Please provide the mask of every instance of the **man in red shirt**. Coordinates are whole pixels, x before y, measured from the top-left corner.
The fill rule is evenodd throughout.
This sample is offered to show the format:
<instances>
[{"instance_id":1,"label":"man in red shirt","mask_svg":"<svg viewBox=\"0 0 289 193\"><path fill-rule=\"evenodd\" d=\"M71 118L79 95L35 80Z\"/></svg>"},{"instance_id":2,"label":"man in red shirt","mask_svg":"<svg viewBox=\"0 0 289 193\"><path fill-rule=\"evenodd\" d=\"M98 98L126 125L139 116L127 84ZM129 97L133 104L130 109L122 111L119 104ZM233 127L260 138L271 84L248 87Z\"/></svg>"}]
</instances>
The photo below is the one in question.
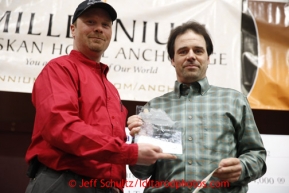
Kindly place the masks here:
<instances>
[{"instance_id":1,"label":"man in red shirt","mask_svg":"<svg viewBox=\"0 0 289 193\"><path fill-rule=\"evenodd\" d=\"M126 144L125 123L126 125L127 110L122 104L119 94L115 87L107 80L108 66L100 62L101 56L109 45L112 34L112 22L117 18L117 14L113 7L99 0L87 0L79 4L74 14L71 29L74 40L73 49L70 54L53 59L45 66L35 82L32 94L32 101L36 109L36 114L32 140L26 155L26 160L30 165L28 175L31 179L25 193L52 192L81 192L85 193L100 192L122 192L123 186L115 186L126 179L126 164L152 165L158 159L176 159L173 155L163 153L159 147L148 144Z\"/></svg>"}]
</instances>

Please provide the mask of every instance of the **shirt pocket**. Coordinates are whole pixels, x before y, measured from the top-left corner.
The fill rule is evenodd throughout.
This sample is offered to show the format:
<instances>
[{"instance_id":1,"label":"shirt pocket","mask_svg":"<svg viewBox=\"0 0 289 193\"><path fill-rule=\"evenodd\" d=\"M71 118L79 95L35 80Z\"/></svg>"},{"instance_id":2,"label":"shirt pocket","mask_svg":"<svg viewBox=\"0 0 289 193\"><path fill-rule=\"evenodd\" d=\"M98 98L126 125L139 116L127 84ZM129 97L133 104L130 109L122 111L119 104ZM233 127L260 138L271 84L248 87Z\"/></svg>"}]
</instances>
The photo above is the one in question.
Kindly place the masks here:
<instances>
[{"instance_id":1,"label":"shirt pocket","mask_svg":"<svg viewBox=\"0 0 289 193\"><path fill-rule=\"evenodd\" d=\"M233 152L236 150L235 135L235 130L229 117L225 114L220 114L214 113L216 114L212 114L209 116L205 116L204 120L203 135L203 140L202 147L203 145L203 150L213 155L217 155L228 156Z\"/></svg>"}]
</instances>

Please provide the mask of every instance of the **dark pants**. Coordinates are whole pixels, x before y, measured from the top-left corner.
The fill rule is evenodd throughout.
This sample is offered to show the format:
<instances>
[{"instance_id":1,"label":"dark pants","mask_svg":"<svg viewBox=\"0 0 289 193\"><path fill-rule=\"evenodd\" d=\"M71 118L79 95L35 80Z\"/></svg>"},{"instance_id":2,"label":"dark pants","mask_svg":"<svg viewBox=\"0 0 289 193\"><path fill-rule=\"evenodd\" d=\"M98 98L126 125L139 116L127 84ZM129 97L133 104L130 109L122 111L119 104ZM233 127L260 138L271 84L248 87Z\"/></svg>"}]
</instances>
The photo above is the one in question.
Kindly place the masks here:
<instances>
[{"instance_id":1,"label":"dark pants","mask_svg":"<svg viewBox=\"0 0 289 193\"><path fill-rule=\"evenodd\" d=\"M35 178L31 178L25 193L119 193L120 189L103 186L103 183L101 183L95 179L90 179L86 178L86 179L72 172L68 171L64 171L58 172L54 170L50 169L45 166L41 165L38 170L36 174Z\"/></svg>"}]
</instances>

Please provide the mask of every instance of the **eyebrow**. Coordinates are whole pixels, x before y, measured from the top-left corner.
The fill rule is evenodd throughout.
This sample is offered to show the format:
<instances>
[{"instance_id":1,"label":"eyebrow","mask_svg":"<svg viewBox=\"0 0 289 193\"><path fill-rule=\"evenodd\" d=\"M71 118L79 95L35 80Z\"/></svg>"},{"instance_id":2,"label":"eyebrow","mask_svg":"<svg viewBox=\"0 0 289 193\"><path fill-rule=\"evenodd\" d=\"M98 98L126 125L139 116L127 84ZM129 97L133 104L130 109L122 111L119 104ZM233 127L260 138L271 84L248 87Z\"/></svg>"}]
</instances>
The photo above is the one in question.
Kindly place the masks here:
<instances>
[{"instance_id":1,"label":"eyebrow","mask_svg":"<svg viewBox=\"0 0 289 193\"><path fill-rule=\"evenodd\" d=\"M201 46L194 46L194 50L195 48L205 50L205 48ZM185 49L188 49L188 47L186 46L182 47L180 47L180 48L175 51L177 51Z\"/></svg>"},{"instance_id":2,"label":"eyebrow","mask_svg":"<svg viewBox=\"0 0 289 193\"><path fill-rule=\"evenodd\" d=\"M205 48L201 46L195 46L194 48L202 49L205 50Z\"/></svg>"}]
</instances>

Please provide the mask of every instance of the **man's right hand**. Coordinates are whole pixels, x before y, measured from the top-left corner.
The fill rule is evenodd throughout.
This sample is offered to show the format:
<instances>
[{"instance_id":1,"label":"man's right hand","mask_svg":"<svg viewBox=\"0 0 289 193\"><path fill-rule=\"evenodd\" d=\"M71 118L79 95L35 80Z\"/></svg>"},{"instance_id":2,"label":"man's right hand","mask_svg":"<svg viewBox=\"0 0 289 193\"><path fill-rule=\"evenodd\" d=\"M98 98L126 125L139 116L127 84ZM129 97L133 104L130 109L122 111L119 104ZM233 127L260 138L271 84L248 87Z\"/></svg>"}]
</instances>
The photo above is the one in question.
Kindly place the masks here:
<instances>
[{"instance_id":1,"label":"man's right hand","mask_svg":"<svg viewBox=\"0 0 289 193\"><path fill-rule=\"evenodd\" d=\"M138 115L134 115L129 117L127 122L128 128L130 131L130 135L133 136L139 132L141 128L141 126L143 123L143 122L140 116Z\"/></svg>"},{"instance_id":2,"label":"man's right hand","mask_svg":"<svg viewBox=\"0 0 289 193\"><path fill-rule=\"evenodd\" d=\"M150 144L142 143L138 143L138 160L136 164L139 165L144 165L148 166L153 164L159 159L175 159L178 158L174 155L166 153L163 153L161 148L157 146Z\"/></svg>"}]
</instances>

